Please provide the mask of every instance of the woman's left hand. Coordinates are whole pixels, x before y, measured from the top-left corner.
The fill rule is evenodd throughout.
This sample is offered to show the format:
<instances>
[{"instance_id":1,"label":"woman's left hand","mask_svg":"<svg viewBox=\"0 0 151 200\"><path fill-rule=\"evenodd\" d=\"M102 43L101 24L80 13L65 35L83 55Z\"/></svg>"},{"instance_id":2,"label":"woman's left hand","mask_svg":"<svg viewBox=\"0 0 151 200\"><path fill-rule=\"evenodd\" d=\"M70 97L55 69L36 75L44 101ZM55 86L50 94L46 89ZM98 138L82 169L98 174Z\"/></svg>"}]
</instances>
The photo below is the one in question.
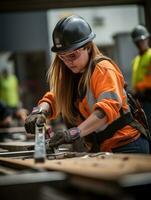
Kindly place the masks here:
<instances>
[{"instance_id":1,"label":"woman's left hand","mask_svg":"<svg viewBox=\"0 0 151 200\"><path fill-rule=\"evenodd\" d=\"M56 131L58 132L51 132L49 136L50 136L49 146L52 147L57 147L59 145L67 143L73 143L74 141L75 140L80 137L80 130L76 127L66 130L62 131L61 129L59 130Z\"/></svg>"}]
</instances>

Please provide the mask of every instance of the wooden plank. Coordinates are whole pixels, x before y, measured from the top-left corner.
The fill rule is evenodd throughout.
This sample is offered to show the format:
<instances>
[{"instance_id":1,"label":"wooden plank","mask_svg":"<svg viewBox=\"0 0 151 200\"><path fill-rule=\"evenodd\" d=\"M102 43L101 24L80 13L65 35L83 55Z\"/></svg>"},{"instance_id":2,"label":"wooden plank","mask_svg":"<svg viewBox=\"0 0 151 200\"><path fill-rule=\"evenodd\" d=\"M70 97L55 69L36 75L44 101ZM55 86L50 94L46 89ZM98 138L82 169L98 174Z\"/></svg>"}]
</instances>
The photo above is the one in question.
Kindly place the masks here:
<instances>
[{"instance_id":1,"label":"wooden plank","mask_svg":"<svg viewBox=\"0 0 151 200\"><path fill-rule=\"evenodd\" d=\"M6 167L0 166L0 174L11 175L18 173L17 172L16 170L12 169Z\"/></svg>"},{"instance_id":2,"label":"wooden plank","mask_svg":"<svg viewBox=\"0 0 151 200\"><path fill-rule=\"evenodd\" d=\"M6 128L0 128L0 133L26 133L25 128L23 127L10 127Z\"/></svg>"},{"instance_id":3,"label":"wooden plank","mask_svg":"<svg viewBox=\"0 0 151 200\"><path fill-rule=\"evenodd\" d=\"M114 181L112 180L116 181L125 175L131 174L142 173L151 172L151 156L149 155L143 155L123 154L110 154L106 156L102 155L94 157L89 155L81 157L75 158L66 159L54 160L46 160L46 163L36 164L33 159L21 160L14 159L8 158L0 158L0 161L7 159L7 161L32 167L36 166L45 169L52 171L50 170L60 171L75 175L79 175L84 177Z\"/></svg>"},{"instance_id":4,"label":"wooden plank","mask_svg":"<svg viewBox=\"0 0 151 200\"><path fill-rule=\"evenodd\" d=\"M30 149L34 148L34 144L36 143L29 141L23 141L25 142L19 141L12 141L8 142L1 142L0 145L1 148L6 149L10 151L23 151L32 150Z\"/></svg>"},{"instance_id":5,"label":"wooden plank","mask_svg":"<svg viewBox=\"0 0 151 200\"><path fill-rule=\"evenodd\" d=\"M49 170L53 169L62 171L74 174L93 178L99 178L109 180L115 180L120 177L127 174L138 173L147 172L151 172L151 156L147 157L141 156L140 157L124 156L124 155L116 157L113 155L111 158L102 156L98 157L92 157L74 158L70 159L58 160L49 161L45 163L44 167Z\"/></svg>"},{"instance_id":6,"label":"wooden plank","mask_svg":"<svg viewBox=\"0 0 151 200\"><path fill-rule=\"evenodd\" d=\"M8 150L6 149L0 148L0 153L8 152Z\"/></svg>"},{"instance_id":7,"label":"wooden plank","mask_svg":"<svg viewBox=\"0 0 151 200\"><path fill-rule=\"evenodd\" d=\"M40 170L41 172L41 168L37 166L32 164L31 166L31 164L27 162L26 164L26 162L22 162L23 160L16 159L10 158L4 158L0 157L0 169L2 165L2 169L4 167L14 170L12 169L16 170L20 170L18 171L23 170L25 170L30 169L34 171L38 171Z\"/></svg>"}]
</instances>

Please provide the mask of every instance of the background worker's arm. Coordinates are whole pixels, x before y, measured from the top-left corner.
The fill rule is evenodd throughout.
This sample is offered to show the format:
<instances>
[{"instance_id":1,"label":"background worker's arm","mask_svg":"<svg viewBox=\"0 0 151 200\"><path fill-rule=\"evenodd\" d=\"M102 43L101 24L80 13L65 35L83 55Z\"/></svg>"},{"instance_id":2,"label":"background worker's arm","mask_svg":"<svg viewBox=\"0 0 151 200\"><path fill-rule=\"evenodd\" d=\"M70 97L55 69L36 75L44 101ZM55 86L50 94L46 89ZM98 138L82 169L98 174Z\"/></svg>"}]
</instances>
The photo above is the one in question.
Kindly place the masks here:
<instances>
[{"instance_id":1,"label":"background worker's arm","mask_svg":"<svg viewBox=\"0 0 151 200\"><path fill-rule=\"evenodd\" d=\"M83 137L95 131L101 127L104 127L102 126L106 125L107 119L107 117L104 111L100 109L98 109L94 111L85 121L81 123L78 127L80 131L80 137Z\"/></svg>"}]
</instances>

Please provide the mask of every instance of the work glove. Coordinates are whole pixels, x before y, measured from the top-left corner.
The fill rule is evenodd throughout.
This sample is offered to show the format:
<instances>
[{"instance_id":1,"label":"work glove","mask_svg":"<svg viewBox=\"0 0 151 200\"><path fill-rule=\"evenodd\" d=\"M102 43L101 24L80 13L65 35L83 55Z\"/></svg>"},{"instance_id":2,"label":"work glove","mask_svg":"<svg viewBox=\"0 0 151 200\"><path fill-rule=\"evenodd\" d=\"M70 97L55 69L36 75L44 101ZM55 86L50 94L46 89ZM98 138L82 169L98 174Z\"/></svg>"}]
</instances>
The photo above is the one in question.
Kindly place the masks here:
<instances>
[{"instance_id":1,"label":"work glove","mask_svg":"<svg viewBox=\"0 0 151 200\"><path fill-rule=\"evenodd\" d=\"M50 137L49 146L52 147L57 147L58 145L65 144L73 143L74 141L80 137L80 132L79 128L75 127L73 128L71 128L67 130L57 130L57 132L52 132L50 133Z\"/></svg>"},{"instance_id":2,"label":"work glove","mask_svg":"<svg viewBox=\"0 0 151 200\"><path fill-rule=\"evenodd\" d=\"M43 108L39 107L34 107L33 110L27 118L26 117L25 124L25 129L27 133L35 134L35 125L40 126L44 125L46 122L47 111L41 109Z\"/></svg>"}]
</instances>

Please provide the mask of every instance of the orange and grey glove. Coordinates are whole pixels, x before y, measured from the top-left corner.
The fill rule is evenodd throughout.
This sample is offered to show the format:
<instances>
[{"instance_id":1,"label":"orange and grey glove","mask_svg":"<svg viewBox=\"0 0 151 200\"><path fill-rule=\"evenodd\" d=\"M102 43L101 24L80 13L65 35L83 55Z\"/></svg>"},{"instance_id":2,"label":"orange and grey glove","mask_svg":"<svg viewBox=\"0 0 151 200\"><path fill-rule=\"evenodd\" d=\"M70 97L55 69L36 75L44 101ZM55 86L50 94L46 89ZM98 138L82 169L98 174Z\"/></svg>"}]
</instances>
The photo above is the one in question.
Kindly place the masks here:
<instances>
[{"instance_id":1,"label":"orange and grey glove","mask_svg":"<svg viewBox=\"0 0 151 200\"><path fill-rule=\"evenodd\" d=\"M40 126L44 125L46 122L47 115L48 113L47 111L42 109L43 108L36 106L38 107L34 107L33 110L27 118L26 117L25 124L25 129L27 133L35 134L35 124L39 125Z\"/></svg>"},{"instance_id":2,"label":"orange and grey glove","mask_svg":"<svg viewBox=\"0 0 151 200\"><path fill-rule=\"evenodd\" d=\"M67 130L61 131L63 130L57 130L57 132L51 132L50 137L49 146L52 147L57 147L59 145L63 144L72 143L77 139L80 137L80 132L79 128L75 127L73 128L71 128Z\"/></svg>"}]
</instances>

